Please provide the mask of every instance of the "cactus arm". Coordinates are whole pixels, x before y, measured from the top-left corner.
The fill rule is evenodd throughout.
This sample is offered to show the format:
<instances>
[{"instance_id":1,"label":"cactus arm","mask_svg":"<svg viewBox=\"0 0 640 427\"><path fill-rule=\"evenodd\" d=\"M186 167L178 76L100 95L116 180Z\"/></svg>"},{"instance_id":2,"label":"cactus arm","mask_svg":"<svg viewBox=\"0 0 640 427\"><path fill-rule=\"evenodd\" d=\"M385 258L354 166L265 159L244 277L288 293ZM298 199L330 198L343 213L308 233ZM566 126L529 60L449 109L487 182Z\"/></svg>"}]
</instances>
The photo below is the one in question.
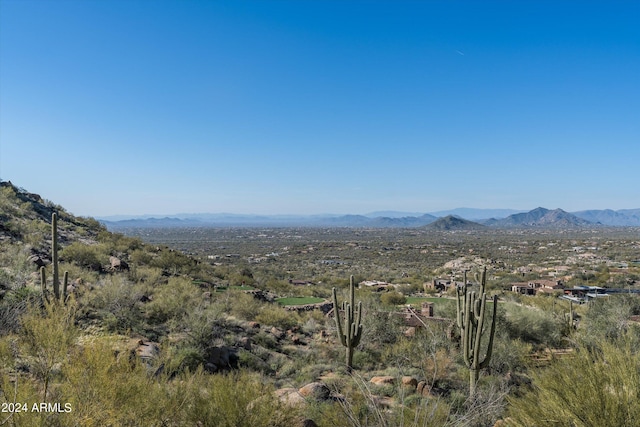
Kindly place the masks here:
<instances>
[{"instance_id":1,"label":"cactus arm","mask_svg":"<svg viewBox=\"0 0 640 427\"><path fill-rule=\"evenodd\" d=\"M69 274L68 271L64 271L63 278L63 290L62 295L63 299L66 299L67 295L68 279Z\"/></svg>"},{"instance_id":2,"label":"cactus arm","mask_svg":"<svg viewBox=\"0 0 640 427\"><path fill-rule=\"evenodd\" d=\"M479 369L485 369L489 364L492 354L496 323L497 313L497 296L493 296L493 307L492 322L490 330L489 341L485 358L479 365Z\"/></svg>"},{"instance_id":3,"label":"cactus arm","mask_svg":"<svg viewBox=\"0 0 640 427\"><path fill-rule=\"evenodd\" d=\"M457 313L457 321L458 327L462 330L464 329L464 325L465 325L463 318L465 310L466 300L466 292L464 292L464 299L461 300L461 290L456 287Z\"/></svg>"},{"instance_id":4,"label":"cactus arm","mask_svg":"<svg viewBox=\"0 0 640 427\"><path fill-rule=\"evenodd\" d=\"M472 329L470 321L471 311L469 307L471 299L470 298L465 301L464 320L465 327L462 331L463 355L467 367L471 367L471 361L470 348L472 348L471 337L471 329Z\"/></svg>"},{"instance_id":5,"label":"cactus arm","mask_svg":"<svg viewBox=\"0 0 640 427\"><path fill-rule=\"evenodd\" d=\"M481 343L483 332L483 328L485 317L485 311L486 305L485 294L482 294L482 299L475 302L480 304L480 311L478 319L478 324L475 333L475 339L473 351L473 366L476 370L479 364Z\"/></svg>"},{"instance_id":6,"label":"cactus arm","mask_svg":"<svg viewBox=\"0 0 640 427\"><path fill-rule=\"evenodd\" d=\"M45 292L46 290L46 270L44 266L42 266L41 268L40 266L41 285L42 291Z\"/></svg>"},{"instance_id":7,"label":"cactus arm","mask_svg":"<svg viewBox=\"0 0 640 427\"><path fill-rule=\"evenodd\" d=\"M342 345L346 346L345 336L344 335L337 301L336 289L334 286L333 291L334 314L334 315L339 337L340 337Z\"/></svg>"}]
</instances>

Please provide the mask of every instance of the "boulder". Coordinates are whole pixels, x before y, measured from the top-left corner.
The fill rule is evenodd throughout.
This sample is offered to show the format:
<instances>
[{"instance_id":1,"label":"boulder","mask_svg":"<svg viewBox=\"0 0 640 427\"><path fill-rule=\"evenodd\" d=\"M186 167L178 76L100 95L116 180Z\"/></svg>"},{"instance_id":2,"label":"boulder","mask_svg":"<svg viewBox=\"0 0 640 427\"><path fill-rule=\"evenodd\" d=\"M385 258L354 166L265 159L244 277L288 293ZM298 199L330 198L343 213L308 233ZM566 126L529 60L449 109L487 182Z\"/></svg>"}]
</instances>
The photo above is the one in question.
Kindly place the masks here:
<instances>
[{"instance_id":1,"label":"boulder","mask_svg":"<svg viewBox=\"0 0 640 427\"><path fill-rule=\"evenodd\" d=\"M224 346L219 347L212 347L207 350L206 359L206 364L210 364L215 365L216 369L215 371L220 370L224 370L237 367L238 359L237 351L235 348Z\"/></svg>"},{"instance_id":2,"label":"boulder","mask_svg":"<svg viewBox=\"0 0 640 427\"><path fill-rule=\"evenodd\" d=\"M247 337L241 337L238 342L238 346L248 351L251 351L252 347L252 342L251 338Z\"/></svg>"},{"instance_id":3,"label":"boulder","mask_svg":"<svg viewBox=\"0 0 640 427\"><path fill-rule=\"evenodd\" d=\"M141 339L137 341L137 346L135 350L136 355L141 359L147 361L151 360L158 356L160 352L160 348L158 343L147 341Z\"/></svg>"},{"instance_id":4,"label":"boulder","mask_svg":"<svg viewBox=\"0 0 640 427\"><path fill-rule=\"evenodd\" d=\"M304 397L314 399L319 401L326 400L330 397L330 389L324 383L318 382L313 382L304 386L298 390L299 394Z\"/></svg>"},{"instance_id":5,"label":"boulder","mask_svg":"<svg viewBox=\"0 0 640 427\"><path fill-rule=\"evenodd\" d=\"M415 337L416 333L416 327L411 326L413 327L408 327L404 332L404 336L410 338Z\"/></svg>"},{"instance_id":6,"label":"boulder","mask_svg":"<svg viewBox=\"0 0 640 427\"><path fill-rule=\"evenodd\" d=\"M114 256L110 256L109 259L110 265L109 269L112 271L128 271L130 268L127 262L124 261L119 258Z\"/></svg>"},{"instance_id":7,"label":"boulder","mask_svg":"<svg viewBox=\"0 0 640 427\"><path fill-rule=\"evenodd\" d=\"M305 398L299 393L298 389L292 388L283 388L277 390L274 392L281 402L293 406L303 405L307 403L306 402Z\"/></svg>"},{"instance_id":8,"label":"boulder","mask_svg":"<svg viewBox=\"0 0 640 427\"><path fill-rule=\"evenodd\" d=\"M416 392L421 395L425 397L432 395L431 394L431 386L425 381L421 381L417 383Z\"/></svg>"},{"instance_id":9,"label":"boulder","mask_svg":"<svg viewBox=\"0 0 640 427\"><path fill-rule=\"evenodd\" d=\"M28 257L28 261L34 263L37 267L38 269L46 265L46 261L38 255L32 255Z\"/></svg>"},{"instance_id":10,"label":"boulder","mask_svg":"<svg viewBox=\"0 0 640 427\"><path fill-rule=\"evenodd\" d=\"M297 345L305 345L305 342L302 341L301 337L297 335L290 336L292 344Z\"/></svg>"},{"instance_id":11,"label":"boulder","mask_svg":"<svg viewBox=\"0 0 640 427\"><path fill-rule=\"evenodd\" d=\"M414 390L417 388L418 382L416 379L410 376L403 376L401 380L404 387L410 388Z\"/></svg>"},{"instance_id":12,"label":"boulder","mask_svg":"<svg viewBox=\"0 0 640 427\"><path fill-rule=\"evenodd\" d=\"M374 384L379 385L394 384L395 382L395 377L389 376L375 376L371 378L370 382Z\"/></svg>"},{"instance_id":13,"label":"boulder","mask_svg":"<svg viewBox=\"0 0 640 427\"><path fill-rule=\"evenodd\" d=\"M271 331L270 331L273 336L277 339L279 340L284 338L285 336L285 332L282 330L276 327L272 327Z\"/></svg>"}]
</instances>

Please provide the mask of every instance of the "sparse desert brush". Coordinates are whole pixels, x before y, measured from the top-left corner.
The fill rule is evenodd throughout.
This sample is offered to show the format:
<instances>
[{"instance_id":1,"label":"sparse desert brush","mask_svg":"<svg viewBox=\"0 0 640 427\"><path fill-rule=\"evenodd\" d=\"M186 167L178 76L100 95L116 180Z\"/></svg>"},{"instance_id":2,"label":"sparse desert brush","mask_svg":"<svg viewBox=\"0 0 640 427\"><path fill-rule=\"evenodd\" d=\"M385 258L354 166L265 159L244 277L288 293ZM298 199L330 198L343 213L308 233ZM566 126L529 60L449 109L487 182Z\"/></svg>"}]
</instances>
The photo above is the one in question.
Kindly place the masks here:
<instances>
[{"instance_id":1,"label":"sparse desert brush","mask_svg":"<svg viewBox=\"0 0 640 427\"><path fill-rule=\"evenodd\" d=\"M401 305L406 303L407 299L405 295L399 292L393 291L391 292L387 292L383 294L380 298L383 304L389 306Z\"/></svg>"},{"instance_id":2,"label":"sparse desert brush","mask_svg":"<svg viewBox=\"0 0 640 427\"><path fill-rule=\"evenodd\" d=\"M0 301L0 336L3 335L17 332L20 327L20 318L27 310L31 306L41 304L43 299L42 293L31 287L25 286L21 286L5 291ZM0 279L3 279L2 269L0 271Z\"/></svg>"},{"instance_id":3,"label":"sparse desert brush","mask_svg":"<svg viewBox=\"0 0 640 427\"><path fill-rule=\"evenodd\" d=\"M580 345L574 355L554 361L549 367L542 370L532 371L533 388L522 396L509 398L510 407L507 425L512 426L636 426L640 417L640 357L633 344L635 337L624 336L612 342L600 339L585 345Z\"/></svg>"},{"instance_id":4,"label":"sparse desert brush","mask_svg":"<svg viewBox=\"0 0 640 427\"><path fill-rule=\"evenodd\" d=\"M401 393L385 400L375 387L365 379L357 375L351 375L343 378L333 386L333 392L345 397L334 402L315 405L310 408L310 416L320 425L324 426L341 427L372 426L377 427L396 426L419 427L432 427L453 426L449 420L451 409L445 400L430 398L422 398L410 393Z\"/></svg>"},{"instance_id":5,"label":"sparse desert brush","mask_svg":"<svg viewBox=\"0 0 640 427\"><path fill-rule=\"evenodd\" d=\"M256 315L260 312L265 303L260 302L251 295L241 292L236 292L227 290L225 295L219 295L217 299L229 301L230 307L230 313L240 319L247 320L255 320Z\"/></svg>"},{"instance_id":6,"label":"sparse desert brush","mask_svg":"<svg viewBox=\"0 0 640 427\"><path fill-rule=\"evenodd\" d=\"M79 266L90 270L97 271L101 270L103 266L107 264L109 259L108 248L103 244L99 244L89 245L76 241L65 247L61 251L60 258L66 262L75 264Z\"/></svg>"},{"instance_id":7,"label":"sparse desert brush","mask_svg":"<svg viewBox=\"0 0 640 427\"><path fill-rule=\"evenodd\" d=\"M94 289L83 297L84 304L81 311L87 317L97 319L100 326L104 326L109 332L125 333L131 331L142 331L144 320L141 311L141 304L140 299L142 294L137 287L130 282L123 276L105 276L95 285Z\"/></svg>"},{"instance_id":8,"label":"sparse desert brush","mask_svg":"<svg viewBox=\"0 0 640 427\"><path fill-rule=\"evenodd\" d=\"M255 318L256 321L262 324L273 326L283 329L289 329L301 324L301 317L296 311L288 311L281 307L275 304L265 304Z\"/></svg>"},{"instance_id":9,"label":"sparse desert brush","mask_svg":"<svg viewBox=\"0 0 640 427\"><path fill-rule=\"evenodd\" d=\"M561 345L564 331L564 323L560 318L554 317L550 314L538 309L530 307L512 304L505 305L505 314L499 328L505 330L512 339L518 339L536 345L549 346L553 347Z\"/></svg>"},{"instance_id":10,"label":"sparse desert brush","mask_svg":"<svg viewBox=\"0 0 640 427\"><path fill-rule=\"evenodd\" d=\"M145 284L151 289L156 287L167 283L168 279L163 274L163 272L161 268L147 266L144 263L139 265L138 264L134 264L131 270L132 276L132 280L135 280L139 284Z\"/></svg>"},{"instance_id":11,"label":"sparse desert brush","mask_svg":"<svg viewBox=\"0 0 640 427\"><path fill-rule=\"evenodd\" d=\"M166 285L159 286L153 291L152 300L145 305L145 311L149 322L155 324L167 322L169 319L178 320L185 316L188 312L203 303L202 293L197 286L195 286L189 278L175 277L171 277Z\"/></svg>"}]
</instances>

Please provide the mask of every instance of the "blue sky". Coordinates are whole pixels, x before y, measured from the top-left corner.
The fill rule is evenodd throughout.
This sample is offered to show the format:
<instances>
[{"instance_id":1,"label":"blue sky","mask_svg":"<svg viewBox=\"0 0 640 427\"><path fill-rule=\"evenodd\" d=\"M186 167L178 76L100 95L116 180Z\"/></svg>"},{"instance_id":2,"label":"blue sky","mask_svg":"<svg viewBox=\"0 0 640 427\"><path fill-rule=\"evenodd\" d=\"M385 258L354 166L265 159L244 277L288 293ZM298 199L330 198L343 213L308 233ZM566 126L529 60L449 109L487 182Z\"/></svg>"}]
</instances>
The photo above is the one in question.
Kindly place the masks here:
<instances>
[{"instance_id":1,"label":"blue sky","mask_svg":"<svg viewBox=\"0 0 640 427\"><path fill-rule=\"evenodd\" d=\"M540 206L567 210L640 208L640 1L314 1L0 0L0 177L59 204L75 214L90 216L224 212L269 214L364 213L380 210L429 212L460 207L530 209Z\"/></svg>"}]
</instances>

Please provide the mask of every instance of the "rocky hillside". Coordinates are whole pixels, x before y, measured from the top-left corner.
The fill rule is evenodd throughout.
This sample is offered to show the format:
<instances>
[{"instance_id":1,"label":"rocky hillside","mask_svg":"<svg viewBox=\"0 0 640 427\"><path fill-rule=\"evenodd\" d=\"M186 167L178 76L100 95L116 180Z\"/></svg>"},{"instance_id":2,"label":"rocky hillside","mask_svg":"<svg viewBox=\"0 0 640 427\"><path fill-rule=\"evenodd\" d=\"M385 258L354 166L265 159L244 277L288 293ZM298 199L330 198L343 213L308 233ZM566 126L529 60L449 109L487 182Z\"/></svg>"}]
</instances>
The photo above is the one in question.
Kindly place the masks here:
<instances>
[{"instance_id":1,"label":"rocky hillside","mask_svg":"<svg viewBox=\"0 0 640 427\"><path fill-rule=\"evenodd\" d=\"M0 360L0 388L12 388L12 398L22 402L39 395L39 401L55 400L69 405L70 411L64 414L19 414L14 417L15 425L85 425L88 419L95 425L193 425L296 426L300 419L300 408L286 407L274 390L274 377L279 370L280 381L297 385L301 393L316 375L302 368L313 344L316 359L336 345L327 332L324 315L318 311L298 314L281 308L266 291L237 286L251 281L250 274L228 265L222 270L164 246L147 245L138 239L111 233L93 219L75 217L56 204L5 181L0 187ZM68 294L59 301L52 294L52 213L58 215L59 268L69 276ZM46 288L41 285L40 268L44 269ZM228 371L229 376L208 375ZM177 400L187 403L172 407Z\"/></svg>"},{"instance_id":2,"label":"rocky hillside","mask_svg":"<svg viewBox=\"0 0 640 427\"><path fill-rule=\"evenodd\" d=\"M0 186L0 241L16 244L32 244L33 251L46 250L46 236L48 236L52 213L57 212L59 224L59 237L62 245L75 241L84 241L88 243L95 243L97 237L100 232L106 232L106 228L94 219L77 217L66 212L64 208L44 199L39 195L14 186L10 181L1 181Z\"/></svg>"}]
</instances>

